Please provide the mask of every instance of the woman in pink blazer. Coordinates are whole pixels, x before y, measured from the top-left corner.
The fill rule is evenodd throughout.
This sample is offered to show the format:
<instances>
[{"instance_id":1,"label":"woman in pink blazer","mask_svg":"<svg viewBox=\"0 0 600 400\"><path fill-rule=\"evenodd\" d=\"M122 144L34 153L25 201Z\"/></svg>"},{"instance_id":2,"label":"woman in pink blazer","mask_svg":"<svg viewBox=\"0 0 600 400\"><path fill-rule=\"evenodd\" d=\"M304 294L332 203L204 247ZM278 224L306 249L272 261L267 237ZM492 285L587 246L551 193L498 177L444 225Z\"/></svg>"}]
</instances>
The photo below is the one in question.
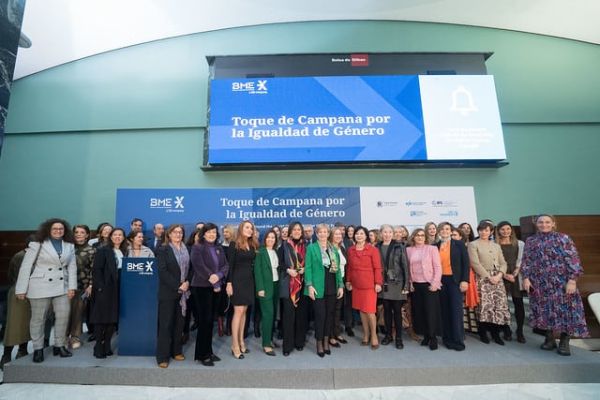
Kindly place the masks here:
<instances>
[{"instance_id":1,"label":"woman in pink blazer","mask_svg":"<svg viewBox=\"0 0 600 400\"><path fill-rule=\"evenodd\" d=\"M406 249L409 263L413 311L413 322L416 332L425 335L421 345L428 346L432 350L436 350L438 346L436 337L440 330L440 315L439 292L441 285L442 270L439 252L436 246L426 244L425 230L420 228L413 231L409 240L410 246Z\"/></svg>"}]
</instances>

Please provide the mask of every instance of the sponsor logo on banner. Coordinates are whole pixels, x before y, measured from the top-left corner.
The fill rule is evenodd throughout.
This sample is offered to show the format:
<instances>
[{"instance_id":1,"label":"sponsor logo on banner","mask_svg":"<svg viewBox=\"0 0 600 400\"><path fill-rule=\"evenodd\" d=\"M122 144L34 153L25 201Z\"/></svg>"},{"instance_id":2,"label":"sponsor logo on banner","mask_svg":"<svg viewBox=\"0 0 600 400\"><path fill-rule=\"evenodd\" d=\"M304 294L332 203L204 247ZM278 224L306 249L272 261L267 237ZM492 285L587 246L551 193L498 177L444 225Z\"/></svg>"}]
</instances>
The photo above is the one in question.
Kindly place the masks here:
<instances>
[{"instance_id":1,"label":"sponsor logo on banner","mask_svg":"<svg viewBox=\"0 0 600 400\"><path fill-rule=\"evenodd\" d=\"M185 196L175 196L173 197L153 197L149 199L150 205L150 209L164 209L168 213L183 213L185 210L184 202Z\"/></svg>"},{"instance_id":2,"label":"sponsor logo on banner","mask_svg":"<svg viewBox=\"0 0 600 400\"><path fill-rule=\"evenodd\" d=\"M376 203L377 207L381 208L386 207L397 207L399 203L395 201L377 201Z\"/></svg>"},{"instance_id":3,"label":"sponsor logo on banner","mask_svg":"<svg viewBox=\"0 0 600 400\"><path fill-rule=\"evenodd\" d=\"M408 214L412 217L415 217L427 215L428 214L424 211L410 211L410 214Z\"/></svg>"},{"instance_id":4,"label":"sponsor logo on banner","mask_svg":"<svg viewBox=\"0 0 600 400\"><path fill-rule=\"evenodd\" d=\"M410 201L410 200L404 203L408 207L419 206L423 206L427 204L427 202L423 201Z\"/></svg>"},{"instance_id":5,"label":"sponsor logo on banner","mask_svg":"<svg viewBox=\"0 0 600 400\"><path fill-rule=\"evenodd\" d=\"M247 81L239 82L241 81L232 82L231 87L232 92L245 92L249 94L268 94L267 82L266 78L261 80L251 81Z\"/></svg>"},{"instance_id":6,"label":"sponsor logo on banner","mask_svg":"<svg viewBox=\"0 0 600 400\"><path fill-rule=\"evenodd\" d=\"M459 212L455 210L450 210L439 214L440 216L451 217L457 217L459 216Z\"/></svg>"},{"instance_id":7,"label":"sponsor logo on banner","mask_svg":"<svg viewBox=\"0 0 600 400\"><path fill-rule=\"evenodd\" d=\"M432 207L458 207L458 203L456 201L438 200L433 200L431 203Z\"/></svg>"},{"instance_id":8,"label":"sponsor logo on banner","mask_svg":"<svg viewBox=\"0 0 600 400\"><path fill-rule=\"evenodd\" d=\"M154 273L153 267L154 261L147 261L145 262L136 263L132 262L128 262L126 266L126 270L129 272L136 273L139 275L153 275Z\"/></svg>"}]
</instances>

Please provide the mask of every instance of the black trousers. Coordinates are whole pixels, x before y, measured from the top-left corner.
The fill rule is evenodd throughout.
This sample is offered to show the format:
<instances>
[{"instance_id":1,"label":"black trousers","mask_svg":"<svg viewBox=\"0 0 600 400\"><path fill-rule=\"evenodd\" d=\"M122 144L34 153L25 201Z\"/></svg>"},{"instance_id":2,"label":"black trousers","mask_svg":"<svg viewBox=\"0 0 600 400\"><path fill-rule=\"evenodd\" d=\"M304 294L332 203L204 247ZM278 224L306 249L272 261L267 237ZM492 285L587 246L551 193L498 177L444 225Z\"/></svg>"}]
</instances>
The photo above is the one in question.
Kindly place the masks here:
<instances>
[{"instance_id":1,"label":"black trousers","mask_svg":"<svg viewBox=\"0 0 600 400\"><path fill-rule=\"evenodd\" d=\"M215 294L213 287L192 287L192 291L198 314L198 328L197 332L194 359L200 361L209 359L213 353L212 344L214 318L213 317L214 303L218 294Z\"/></svg>"},{"instance_id":2,"label":"black trousers","mask_svg":"<svg viewBox=\"0 0 600 400\"><path fill-rule=\"evenodd\" d=\"M416 332L424 335L425 339L435 338L440 330L439 291L431 292L429 289L430 283L413 283L414 289L412 296L412 301L413 311L412 315L413 319L413 324Z\"/></svg>"},{"instance_id":3,"label":"black trousers","mask_svg":"<svg viewBox=\"0 0 600 400\"><path fill-rule=\"evenodd\" d=\"M339 299L336 298L335 307L335 314L333 326L331 332L325 333L330 337L336 338L340 336L342 332L341 323L342 310L344 302L344 298L343 297Z\"/></svg>"},{"instance_id":4,"label":"black trousers","mask_svg":"<svg viewBox=\"0 0 600 400\"><path fill-rule=\"evenodd\" d=\"M354 321L352 303L352 292L344 288L343 305L343 312L344 324L345 328L352 328L354 325Z\"/></svg>"},{"instance_id":5,"label":"black trousers","mask_svg":"<svg viewBox=\"0 0 600 400\"><path fill-rule=\"evenodd\" d=\"M442 324L442 336L444 345L464 345L464 340L463 304L464 298L463 294L460 290L459 284L457 284L452 276L443 275L442 278L442 288L440 292L440 300Z\"/></svg>"},{"instance_id":6,"label":"black trousers","mask_svg":"<svg viewBox=\"0 0 600 400\"><path fill-rule=\"evenodd\" d=\"M95 324L96 343L94 347L94 355L107 355L111 350L111 340L116 328L116 324Z\"/></svg>"},{"instance_id":7,"label":"black trousers","mask_svg":"<svg viewBox=\"0 0 600 400\"><path fill-rule=\"evenodd\" d=\"M336 295L324 295L323 298L318 298L313 301L315 332L315 338L322 341L324 337L330 335L333 329L335 317Z\"/></svg>"},{"instance_id":8,"label":"black trousers","mask_svg":"<svg viewBox=\"0 0 600 400\"><path fill-rule=\"evenodd\" d=\"M191 317L193 316L195 321L198 321L198 311L196 305L197 304L193 297L194 297L193 291L191 291L191 296L188 298L186 308L187 306L187 310L184 322L184 327L183 332L189 335L190 329Z\"/></svg>"},{"instance_id":9,"label":"black trousers","mask_svg":"<svg viewBox=\"0 0 600 400\"><path fill-rule=\"evenodd\" d=\"M405 303L405 300L395 300L383 299L384 314L384 318L385 328L388 336L392 337L392 326L395 326L396 338L399 339L402 337L402 308Z\"/></svg>"},{"instance_id":10,"label":"black trousers","mask_svg":"<svg viewBox=\"0 0 600 400\"><path fill-rule=\"evenodd\" d=\"M520 298L513 297L512 300L514 305L516 322L517 324L517 333L522 334L523 334L523 329L525 317L525 311L523 299L522 297Z\"/></svg>"},{"instance_id":11,"label":"black trousers","mask_svg":"<svg viewBox=\"0 0 600 400\"><path fill-rule=\"evenodd\" d=\"M282 314L283 326L283 342L282 347L283 351L288 353L292 351L294 347L304 347L306 338L307 308L307 297L299 293L299 300L297 306L294 306L290 298L284 298L282 302L283 304Z\"/></svg>"},{"instance_id":12,"label":"black trousers","mask_svg":"<svg viewBox=\"0 0 600 400\"><path fill-rule=\"evenodd\" d=\"M183 353L182 346L182 338L184 319L179 299L170 299L168 300L159 300L158 309L158 332L156 356L157 363L169 362L170 358ZM191 311L187 310L188 314Z\"/></svg>"}]
</instances>

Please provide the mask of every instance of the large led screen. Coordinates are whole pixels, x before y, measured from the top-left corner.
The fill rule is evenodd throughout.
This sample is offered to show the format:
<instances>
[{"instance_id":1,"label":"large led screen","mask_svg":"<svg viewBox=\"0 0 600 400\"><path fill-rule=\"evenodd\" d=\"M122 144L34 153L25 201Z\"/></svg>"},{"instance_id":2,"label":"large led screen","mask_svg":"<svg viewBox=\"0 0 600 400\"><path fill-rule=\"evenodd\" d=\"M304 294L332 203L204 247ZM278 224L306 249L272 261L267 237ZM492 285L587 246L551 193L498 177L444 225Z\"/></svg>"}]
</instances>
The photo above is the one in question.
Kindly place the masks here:
<instances>
[{"instance_id":1,"label":"large led screen","mask_svg":"<svg viewBox=\"0 0 600 400\"><path fill-rule=\"evenodd\" d=\"M506 159L493 76L486 75L394 75L390 76L356 76L288 77L244 79L213 79L210 84L208 165L324 163L369 163L475 161L494 162Z\"/></svg>"}]
</instances>

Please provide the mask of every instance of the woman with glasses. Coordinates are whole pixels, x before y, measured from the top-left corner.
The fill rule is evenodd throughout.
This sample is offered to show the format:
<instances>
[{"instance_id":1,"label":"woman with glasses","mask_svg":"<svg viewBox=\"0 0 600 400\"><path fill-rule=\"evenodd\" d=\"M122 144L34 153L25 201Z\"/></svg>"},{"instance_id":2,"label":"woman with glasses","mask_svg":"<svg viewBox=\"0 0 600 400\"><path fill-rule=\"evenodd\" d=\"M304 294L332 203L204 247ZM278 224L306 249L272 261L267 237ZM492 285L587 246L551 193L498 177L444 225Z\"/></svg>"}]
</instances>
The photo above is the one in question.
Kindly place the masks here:
<instances>
[{"instance_id":1,"label":"woman with glasses","mask_svg":"<svg viewBox=\"0 0 600 400\"><path fill-rule=\"evenodd\" d=\"M184 226L177 224L169 226L165 234L165 240L160 246L156 248L159 280L158 303L158 333L156 357L159 368L167 368L171 358L180 361L184 361L182 336L184 321L184 316L188 311L186 306L189 295L189 283L188 278L190 259L186 246L183 242L184 236Z\"/></svg>"},{"instance_id":2,"label":"woman with glasses","mask_svg":"<svg viewBox=\"0 0 600 400\"><path fill-rule=\"evenodd\" d=\"M430 350L437 350L438 346L437 338L440 322L440 314L439 291L441 287L441 278L442 272L440 256L437 248L426 243L426 233L424 229L418 228L413 231L409 240L410 245L407 249L412 293L413 314L412 312L414 326L417 333L423 333L424 337L421 343L422 346L429 346Z\"/></svg>"},{"instance_id":3,"label":"woman with glasses","mask_svg":"<svg viewBox=\"0 0 600 400\"><path fill-rule=\"evenodd\" d=\"M66 332L70 309L70 300L74 297L77 286L77 269L72 232L67 222L61 219L54 218L46 221L40 225L36 234L35 240L30 243L20 268L15 289L15 294L19 300L29 299L31 307L30 334L32 339L34 352L32 361L39 363L44 362L44 325L48 310L52 305L55 315L55 344L53 350L54 356L71 357L71 353L67 348Z\"/></svg>"}]
</instances>

